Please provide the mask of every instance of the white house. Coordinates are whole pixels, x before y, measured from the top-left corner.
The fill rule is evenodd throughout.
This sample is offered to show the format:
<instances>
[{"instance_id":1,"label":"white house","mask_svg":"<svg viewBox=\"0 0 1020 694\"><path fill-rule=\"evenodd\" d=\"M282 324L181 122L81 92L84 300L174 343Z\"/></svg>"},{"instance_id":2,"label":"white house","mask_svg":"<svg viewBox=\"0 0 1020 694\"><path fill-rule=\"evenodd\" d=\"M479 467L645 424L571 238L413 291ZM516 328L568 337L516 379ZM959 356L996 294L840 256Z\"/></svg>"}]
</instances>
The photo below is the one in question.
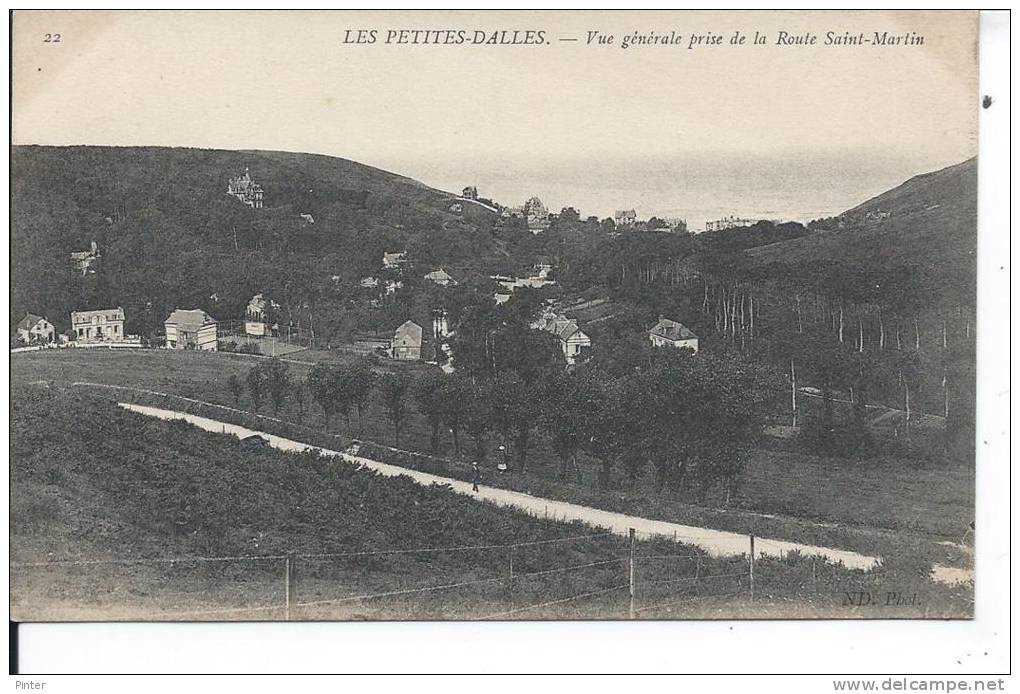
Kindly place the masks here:
<instances>
[{"instance_id":1,"label":"white house","mask_svg":"<svg viewBox=\"0 0 1020 694\"><path fill-rule=\"evenodd\" d=\"M19 340L26 344L38 342L50 342L54 341L55 335L55 327L43 317L28 313L16 326L17 335Z\"/></svg>"},{"instance_id":2,"label":"white house","mask_svg":"<svg viewBox=\"0 0 1020 694\"><path fill-rule=\"evenodd\" d=\"M93 240L90 245L90 250L70 253L71 260L75 268L84 276L96 273L96 265L101 257L96 242Z\"/></svg>"},{"instance_id":3,"label":"white house","mask_svg":"<svg viewBox=\"0 0 1020 694\"><path fill-rule=\"evenodd\" d=\"M424 277L425 279L441 286L457 286L457 281L442 268L439 269L429 272Z\"/></svg>"},{"instance_id":4,"label":"white house","mask_svg":"<svg viewBox=\"0 0 1020 694\"><path fill-rule=\"evenodd\" d=\"M653 346L670 346L676 348L688 348L696 352L698 351L698 338L689 328L678 322L660 316L658 323L647 332Z\"/></svg>"},{"instance_id":5,"label":"white house","mask_svg":"<svg viewBox=\"0 0 1020 694\"><path fill-rule=\"evenodd\" d=\"M272 323L271 311L279 310L280 305L274 301L267 301L262 294L258 293L249 302L246 308L245 317L245 334L260 337L267 335L267 324Z\"/></svg>"},{"instance_id":6,"label":"white house","mask_svg":"<svg viewBox=\"0 0 1020 694\"><path fill-rule=\"evenodd\" d=\"M556 335L559 339L566 363L572 366L586 349L590 348L592 343L590 337L582 331L576 322L561 314L547 313L530 325L532 328L546 331Z\"/></svg>"},{"instance_id":7,"label":"white house","mask_svg":"<svg viewBox=\"0 0 1020 694\"><path fill-rule=\"evenodd\" d=\"M622 226L633 226L636 222L636 211L632 208L627 210L617 210L614 215L614 220L617 227Z\"/></svg>"},{"instance_id":8,"label":"white house","mask_svg":"<svg viewBox=\"0 0 1020 694\"><path fill-rule=\"evenodd\" d=\"M217 321L200 309L185 310L176 308L164 322L166 337L166 345L168 349L193 349L207 351L217 351Z\"/></svg>"},{"instance_id":9,"label":"white house","mask_svg":"<svg viewBox=\"0 0 1020 694\"><path fill-rule=\"evenodd\" d=\"M392 358L399 360L420 360L421 354L423 330L421 326L408 319L395 330L390 349Z\"/></svg>"},{"instance_id":10,"label":"white house","mask_svg":"<svg viewBox=\"0 0 1020 694\"><path fill-rule=\"evenodd\" d=\"M117 308L78 312L74 311L71 314L71 331L75 334L76 341L87 342L122 342L125 337L124 327L125 315L122 306Z\"/></svg>"},{"instance_id":11,"label":"white house","mask_svg":"<svg viewBox=\"0 0 1020 694\"><path fill-rule=\"evenodd\" d=\"M384 252L382 262L384 269L398 269L408 262L407 256L406 252Z\"/></svg>"}]
</instances>

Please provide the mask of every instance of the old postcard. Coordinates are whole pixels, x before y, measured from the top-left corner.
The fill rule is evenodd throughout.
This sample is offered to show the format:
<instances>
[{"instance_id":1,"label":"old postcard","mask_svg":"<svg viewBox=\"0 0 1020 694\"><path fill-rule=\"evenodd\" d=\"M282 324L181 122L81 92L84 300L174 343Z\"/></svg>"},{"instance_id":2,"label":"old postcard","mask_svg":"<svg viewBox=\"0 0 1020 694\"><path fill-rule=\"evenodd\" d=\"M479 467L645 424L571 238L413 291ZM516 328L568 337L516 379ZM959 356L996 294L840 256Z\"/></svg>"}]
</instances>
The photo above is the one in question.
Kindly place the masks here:
<instances>
[{"instance_id":1,"label":"old postcard","mask_svg":"<svg viewBox=\"0 0 1020 694\"><path fill-rule=\"evenodd\" d=\"M13 13L10 262L10 608L13 621L598 620L972 618L974 610L977 141L977 14L972 12L370 12L26 11Z\"/></svg>"}]
</instances>

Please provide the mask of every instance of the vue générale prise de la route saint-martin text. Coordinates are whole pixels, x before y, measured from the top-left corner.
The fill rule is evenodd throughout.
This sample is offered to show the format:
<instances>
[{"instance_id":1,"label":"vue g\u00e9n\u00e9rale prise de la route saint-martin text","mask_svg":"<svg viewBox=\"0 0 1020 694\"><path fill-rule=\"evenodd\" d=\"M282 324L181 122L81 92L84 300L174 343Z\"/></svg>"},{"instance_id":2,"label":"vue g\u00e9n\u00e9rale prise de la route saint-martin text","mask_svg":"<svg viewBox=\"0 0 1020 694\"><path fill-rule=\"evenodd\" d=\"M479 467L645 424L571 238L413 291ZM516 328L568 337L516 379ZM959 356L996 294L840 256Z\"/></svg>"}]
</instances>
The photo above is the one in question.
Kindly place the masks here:
<instances>
[{"instance_id":1,"label":"vue g\u00e9n\u00e9rale prise de la route saint-martin text","mask_svg":"<svg viewBox=\"0 0 1020 694\"><path fill-rule=\"evenodd\" d=\"M579 35L567 33L556 34L540 29L487 30L475 29L395 29L354 28L345 30L341 38L341 44L358 45L525 46L551 45L562 42L601 47L675 46L692 50L703 48L730 46L753 46L806 47L819 46L842 47L871 46L877 47L896 46L924 46L925 36L913 31L893 32L885 30L861 31L831 30L823 32L804 31L796 32L782 30L766 32L737 30L730 33L703 32L687 33L679 31L637 31L622 33L613 33L601 30L589 30Z\"/></svg>"}]
</instances>

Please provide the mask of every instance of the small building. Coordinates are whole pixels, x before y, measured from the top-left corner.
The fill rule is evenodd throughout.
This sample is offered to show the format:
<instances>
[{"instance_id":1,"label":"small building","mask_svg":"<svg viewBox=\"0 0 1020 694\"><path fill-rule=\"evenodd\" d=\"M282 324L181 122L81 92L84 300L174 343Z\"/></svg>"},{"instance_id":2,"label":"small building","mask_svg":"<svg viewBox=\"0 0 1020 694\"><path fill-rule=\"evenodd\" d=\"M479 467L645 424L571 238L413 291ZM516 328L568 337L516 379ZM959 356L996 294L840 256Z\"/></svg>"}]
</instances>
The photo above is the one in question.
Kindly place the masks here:
<instances>
[{"instance_id":1,"label":"small building","mask_svg":"<svg viewBox=\"0 0 1020 694\"><path fill-rule=\"evenodd\" d=\"M89 274L95 274L97 270L99 260L101 256L98 249L97 243L93 240L90 245L90 250L78 252L71 252L70 256L73 267L84 277Z\"/></svg>"},{"instance_id":2,"label":"small building","mask_svg":"<svg viewBox=\"0 0 1020 694\"><path fill-rule=\"evenodd\" d=\"M559 338L564 357L568 365L575 364L584 351L590 348L592 343L590 337L580 329L577 322L559 313L547 313L530 325L532 328L552 333Z\"/></svg>"},{"instance_id":3,"label":"small building","mask_svg":"<svg viewBox=\"0 0 1020 694\"><path fill-rule=\"evenodd\" d=\"M450 205L449 210L451 213L460 214L463 212L463 205L460 203L454 203Z\"/></svg>"},{"instance_id":4,"label":"small building","mask_svg":"<svg viewBox=\"0 0 1020 694\"><path fill-rule=\"evenodd\" d=\"M408 319L395 330L390 351L392 358L398 360L415 361L420 360L421 356L423 331L422 327Z\"/></svg>"},{"instance_id":5,"label":"small building","mask_svg":"<svg viewBox=\"0 0 1020 694\"><path fill-rule=\"evenodd\" d=\"M396 270L400 268L407 263L407 256L406 252L384 252L382 262L384 268Z\"/></svg>"},{"instance_id":6,"label":"small building","mask_svg":"<svg viewBox=\"0 0 1020 694\"><path fill-rule=\"evenodd\" d=\"M87 343L106 342L119 342L125 339L124 325L125 315L122 306L117 308L88 311L72 311L71 316L71 328L76 340Z\"/></svg>"},{"instance_id":7,"label":"small building","mask_svg":"<svg viewBox=\"0 0 1020 694\"><path fill-rule=\"evenodd\" d=\"M390 295L395 293L399 290L403 288L403 282L399 280L391 280L386 283L385 290L385 294Z\"/></svg>"},{"instance_id":8,"label":"small building","mask_svg":"<svg viewBox=\"0 0 1020 694\"><path fill-rule=\"evenodd\" d=\"M247 166L243 175L229 179L227 194L236 198L253 209L261 209L263 205L264 192L262 186L253 180L250 175Z\"/></svg>"},{"instance_id":9,"label":"small building","mask_svg":"<svg viewBox=\"0 0 1020 694\"><path fill-rule=\"evenodd\" d=\"M17 337L22 343L29 344L41 342L47 343L53 342L55 338L55 329L53 325L43 317L28 313L16 326Z\"/></svg>"},{"instance_id":10,"label":"small building","mask_svg":"<svg viewBox=\"0 0 1020 694\"><path fill-rule=\"evenodd\" d=\"M267 335L270 331L268 327L272 320L271 312L280 308L279 304L273 301L267 301L262 293L257 293L248 303L245 313L245 334L252 336L261 337Z\"/></svg>"},{"instance_id":11,"label":"small building","mask_svg":"<svg viewBox=\"0 0 1020 694\"><path fill-rule=\"evenodd\" d=\"M473 200L477 200L479 195L478 190L476 186L468 186L462 189L462 197L466 199Z\"/></svg>"},{"instance_id":12,"label":"small building","mask_svg":"<svg viewBox=\"0 0 1020 694\"><path fill-rule=\"evenodd\" d=\"M354 334L353 351L363 354L382 354L389 356L393 338L393 334L389 332L366 332Z\"/></svg>"},{"instance_id":13,"label":"small building","mask_svg":"<svg viewBox=\"0 0 1020 694\"><path fill-rule=\"evenodd\" d=\"M455 286L458 284L454 278L442 268L430 272L425 275L425 279L441 286Z\"/></svg>"},{"instance_id":14,"label":"small building","mask_svg":"<svg viewBox=\"0 0 1020 694\"><path fill-rule=\"evenodd\" d=\"M698 351L698 338L689 328L678 322L660 316L658 323L648 331L651 344L656 347L667 346L678 348L688 348L696 352Z\"/></svg>"},{"instance_id":15,"label":"small building","mask_svg":"<svg viewBox=\"0 0 1020 694\"><path fill-rule=\"evenodd\" d=\"M525 202L524 209L525 217L528 228L533 234L537 234L549 228L550 224L550 218L549 213L543 202L536 195Z\"/></svg>"},{"instance_id":16,"label":"small building","mask_svg":"<svg viewBox=\"0 0 1020 694\"><path fill-rule=\"evenodd\" d=\"M306 213L300 213L300 217L304 223L309 224L314 224L315 222L313 215Z\"/></svg>"},{"instance_id":17,"label":"small building","mask_svg":"<svg viewBox=\"0 0 1020 694\"><path fill-rule=\"evenodd\" d=\"M362 278L359 283L359 286L364 289L373 289L379 287L379 281L377 277L367 276L369 277Z\"/></svg>"},{"instance_id":18,"label":"small building","mask_svg":"<svg viewBox=\"0 0 1020 694\"><path fill-rule=\"evenodd\" d=\"M206 351L217 351L217 321L202 310L198 309L186 310L176 308L164 322L166 337L166 348L171 349L190 349Z\"/></svg>"},{"instance_id":19,"label":"small building","mask_svg":"<svg viewBox=\"0 0 1020 694\"><path fill-rule=\"evenodd\" d=\"M614 221L617 227L624 226L628 227L633 225L637 222L636 212L633 208L626 210L616 210L614 216Z\"/></svg>"},{"instance_id":20,"label":"small building","mask_svg":"<svg viewBox=\"0 0 1020 694\"><path fill-rule=\"evenodd\" d=\"M720 219L706 222L705 227L705 231L721 231L732 228L752 226L760 220L745 218L740 218L731 215Z\"/></svg>"}]
</instances>

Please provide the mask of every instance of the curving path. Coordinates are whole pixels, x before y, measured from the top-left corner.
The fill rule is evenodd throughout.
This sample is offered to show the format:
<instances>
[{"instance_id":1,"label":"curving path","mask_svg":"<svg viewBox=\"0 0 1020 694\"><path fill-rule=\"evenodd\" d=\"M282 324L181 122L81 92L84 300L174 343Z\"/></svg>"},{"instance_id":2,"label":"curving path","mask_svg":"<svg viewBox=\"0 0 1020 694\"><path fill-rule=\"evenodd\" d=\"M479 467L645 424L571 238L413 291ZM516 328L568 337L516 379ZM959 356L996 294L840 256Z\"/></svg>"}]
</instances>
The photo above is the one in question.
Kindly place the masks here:
<instances>
[{"instance_id":1,"label":"curving path","mask_svg":"<svg viewBox=\"0 0 1020 694\"><path fill-rule=\"evenodd\" d=\"M310 451L364 466L386 476L405 475L423 485L444 485L456 492L540 516L546 516L565 521L580 521L605 528L617 534L627 535L631 527L644 537L663 536L697 546L714 556L735 556L749 552L749 539L746 535L633 516L483 485L478 492L473 492L471 483L418 471L307 444L290 439L201 416L166 409L127 403L118 403L125 409L166 420L182 420L205 430L244 437L260 434L272 447L291 452ZM877 558L849 551L764 538L755 538L755 554L759 556L779 556L794 551L843 564L849 568L868 570L876 566Z\"/></svg>"}]
</instances>

